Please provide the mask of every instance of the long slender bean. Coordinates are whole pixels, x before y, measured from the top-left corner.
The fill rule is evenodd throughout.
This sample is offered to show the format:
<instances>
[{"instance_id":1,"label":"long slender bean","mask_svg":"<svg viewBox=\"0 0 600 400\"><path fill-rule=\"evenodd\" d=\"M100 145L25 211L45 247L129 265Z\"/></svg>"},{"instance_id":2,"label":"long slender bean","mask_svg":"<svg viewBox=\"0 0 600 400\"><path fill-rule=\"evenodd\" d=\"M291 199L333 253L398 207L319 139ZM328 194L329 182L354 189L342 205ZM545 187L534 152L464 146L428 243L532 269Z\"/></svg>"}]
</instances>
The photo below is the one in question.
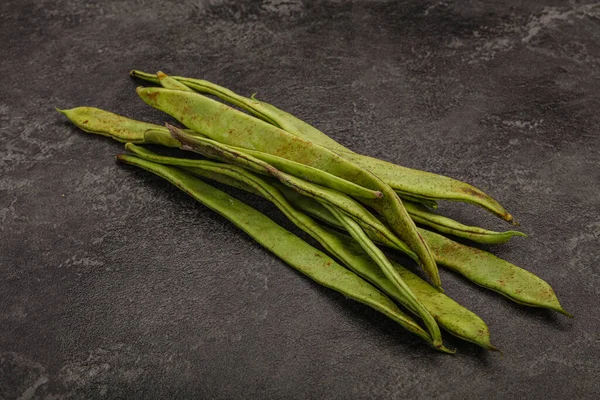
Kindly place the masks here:
<instances>
[{"instance_id":1,"label":"long slender bean","mask_svg":"<svg viewBox=\"0 0 600 400\"><path fill-rule=\"evenodd\" d=\"M414 320L404 313L385 295L354 273L342 267L327 255L311 246L290 232L281 227L263 214L221 191L207 184L187 173L176 168L153 163L130 155L118 155L119 161L145 169L167 180L203 204L225 217L249 235L256 241L295 269L322 285L337 291L348 297L367 305L389 317L439 350L449 353L453 352L442 346L435 346L431 338Z\"/></svg>"},{"instance_id":2,"label":"long slender bean","mask_svg":"<svg viewBox=\"0 0 600 400\"><path fill-rule=\"evenodd\" d=\"M403 250L418 262L417 257L404 242L400 241L390 230L358 202L342 193L301 179L272 167L267 163L248 155L242 150L205 138L186 135L176 127L170 126L168 127L178 140L186 146L193 146L196 151L205 156L222 160L238 165L264 175L271 175L285 185L304 195L336 207L353 217L368 229L373 230ZM194 166L197 161L188 159L179 159L174 162L178 165Z\"/></svg>"},{"instance_id":3,"label":"long slender bean","mask_svg":"<svg viewBox=\"0 0 600 400\"><path fill-rule=\"evenodd\" d=\"M480 206L507 221L512 223L513 217L497 201L482 191L466 183L445 176L412 169L355 153L332 139L309 124L286 112L268 103L239 95L230 90L205 80L175 76L171 78L200 93L208 93L248 111L258 117L294 135L301 137L335 151L344 157L372 172L401 194L405 194L412 197L434 200L462 201ZM156 75L133 70L130 75L155 83L161 83Z\"/></svg>"},{"instance_id":4,"label":"long slender bean","mask_svg":"<svg viewBox=\"0 0 600 400\"><path fill-rule=\"evenodd\" d=\"M181 147L180 143L173 139L169 133L168 129L163 126L135 120L107 111L91 107L76 107L76 108L64 110L56 109L68 118L71 122L84 131L90 133L110 137L117 141L124 143L129 142L139 144L151 143L163 145L169 147ZM150 136L145 133L152 132L156 134ZM194 131L184 130L191 135Z\"/></svg>"},{"instance_id":5,"label":"long slender bean","mask_svg":"<svg viewBox=\"0 0 600 400\"><path fill-rule=\"evenodd\" d=\"M191 160L162 156L134 144L127 144L126 148L135 155L148 161L179 166L196 175L220 182L259 195L275 204L294 224L312 236L328 251L352 270L416 313L417 311L398 289L388 279L360 245L341 234L323 227L291 205L274 183L247 170L236 166L205 160ZM420 301L440 325L450 333L463 339L477 344L487 349L494 349L489 340L489 331L486 325L479 317L434 288L414 274L393 261L388 260Z\"/></svg>"},{"instance_id":6,"label":"long slender bean","mask_svg":"<svg viewBox=\"0 0 600 400\"><path fill-rule=\"evenodd\" d=\"M441 235L421 228L417 228L432 250L433 255L438 263L462 275L474 283L499 293L515 302L532 307L539 307L554 310L568 316L572 316L563 309L556 295L550 285L540 278L528 271L482 250L461 244ZM312 216L334 226L342 227L340 223L320 204L313 199L301 195L283 186L277 186L279 189L294 206ZM367 230L367 234L371 235L373 240L391 248L404 251L404 247L399 247L393 242L380 235L372 235L372 230Z\"/></svg>"},{"instance_id":7,"label":"long slender bean","mask_svg":"<svg viewBox=\"0 0 600 400\"><path fill-rule=\"evenodd\" d=\"M146 103L171 115L186 126L215 140L228 145L260 151L288 159L320 169L373 190L380 191L383 195L382 199L369 201L389 224L392 229L417 255L421 266L436 286L441 286L439 275L434 259L399 198L391 188L373 174L349 162L333 152L319 145L290 134L274 126L221 103L196 93L162 88L138 88L137 93Z\"/></svg>"},{"instance_id":8,"label":"long slender bean","mask_svg":"<svg viewBox=\"0 0 600 400\"><path fill-rule=\"evenodd\" d=\"M433 340L434 345L442 345L441 334L438 326L434 318L417 298L409 287L404 281L401 276L381 250L373 243L357 222L334 206L323 203L323 206L336 218L355 241L359 243L372 260L379 266L388 280L398 289L404 299L403 303L408 303L410 309L415 310L423 320Z\"/></svg>"},{"instance_id":9,"label":"long slender bean","mask_svg":"<svg viewBox=\"0 0 600 400\"><path fill-rule=\"evenodd\" d=\"M111 137L118 141L123 142L159 144L171 147L181 147L181 143L173 138L166 127L146 123L130 119L107 111L86 107L80 107L62 112L76 125L85 127L84 131ZM303 180L297 180L293 175L279 174L285 183L293 187L294 183L301 186L304 194L316 198L327 198L331 203L343 209L358 220L363 228L371 231L371 235L375 235L381 241L389 241L416 260L418 260L417 256L386 227L382 224L361 205L347 196L332 190L314 185L304 185ZM182 162L187 166L193 167L196 160L177 159L180 166ZM239 148L225 146L216 142L212 142L212 146L223 147L237 152ZM255 169L253 170L260 173L278 172L275 168L268 171L265 167L263 171ZM202 140L203 136L191 130L182 130L191 135L196 135ZM206 143L211 143L210 139L204 137ZM239 163L238 157L234 156L232 159ZM243 151L252 154L258 153L246 150ZM150 129L144 131L149 125Z\"/></svg>"},{"instance_id":10,"label":"long slender bean","mask_svg":"<svg viewBox=\"0 0 600 400\"><path fill-rule=\"evenodd\" d=\"M325 194L318 197L326 206L335 192L318 186L282 172L269 165L242 152L233 150L226 145L208 139L187 135L177 128L170 125L167 125L176 140L182 143L182 149L188 148L206 156L225 160L251 169L261 173L265 173L277 178L283 183L302 193L313 196L318 191L329 191L330 195ZM416 310L426 324L433 339L435 345L441 345L441 335L435 321L424 306L418 301L410 290L404 283L400 275L393 268L387 259L371 241L358 225L348 217L341 220L359 243L363 246L365 250L382 269L387 278L392 282L403 295L412 308ZM341 210L348 209L342 205ZM345 215L340 212L337 216ZM336 210L336 206L332 205Z\"/></svg>"},{"instance_id":11,"label":"long slender bean","mask_svg":"<svg viewBox=\"0 0 600 400\"><path fill-rule=\"evenodd\" d=\"M490 244L501 244L507 242L511 237L516 236L526 237L527 235L521 232L513 230L498 232L484 229L479 227L464 225L452 219L436 213L423 205L409 201L405 201L404 204L411 217L416 223L430 227L440 232L468 239L477 243Z\"/></svg>"}]
</instances>

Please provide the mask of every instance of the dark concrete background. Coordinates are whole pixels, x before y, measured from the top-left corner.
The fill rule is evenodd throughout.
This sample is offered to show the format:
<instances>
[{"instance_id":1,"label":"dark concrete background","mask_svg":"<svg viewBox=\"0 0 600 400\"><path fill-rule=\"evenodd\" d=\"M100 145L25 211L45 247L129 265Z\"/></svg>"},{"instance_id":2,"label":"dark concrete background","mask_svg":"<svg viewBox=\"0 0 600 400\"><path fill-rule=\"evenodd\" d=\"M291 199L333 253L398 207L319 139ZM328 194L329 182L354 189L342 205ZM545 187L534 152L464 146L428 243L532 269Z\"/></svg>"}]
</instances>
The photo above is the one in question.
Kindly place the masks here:
<instances>
[{"instance_id":1,"label":"dark concrete background","mask_svg":"<svg viewBox=\"0 0 600 400\"><path fill-rule=\"evenodd\" d=\"M0 71L3 78L0 104L0 398L404 398L598 398L600 394L599 280L600 196L600 6L589 1L278 1L108 1L85 5L73 0L4 1L0 3ZM447 343L459 350L454 357L437 353L381 315L311 282L265 251L231 224L149 173L115 164L113 157L124 149L118 142L81 133L54 111L54 107L94 106L161 124L166 118L137 99L128 72L132 68L205 78L247 95L258 91L258 97L308 120L342 143L365 154L468 181L495 196L517 217L529 239L517 238L490 251L539 275L554 287L565 308L577 316L572 320L555 313L521 307L443 270L442 277L447 293L480 315L490 326L493 343L504 351L491 354L448 336ZM504 230L508 226L474 207L454 204L440 207L447 214L468 223ZM290 224L268 205L243 193L242 198L290 228Z\"/></svg>"}]
</instances>

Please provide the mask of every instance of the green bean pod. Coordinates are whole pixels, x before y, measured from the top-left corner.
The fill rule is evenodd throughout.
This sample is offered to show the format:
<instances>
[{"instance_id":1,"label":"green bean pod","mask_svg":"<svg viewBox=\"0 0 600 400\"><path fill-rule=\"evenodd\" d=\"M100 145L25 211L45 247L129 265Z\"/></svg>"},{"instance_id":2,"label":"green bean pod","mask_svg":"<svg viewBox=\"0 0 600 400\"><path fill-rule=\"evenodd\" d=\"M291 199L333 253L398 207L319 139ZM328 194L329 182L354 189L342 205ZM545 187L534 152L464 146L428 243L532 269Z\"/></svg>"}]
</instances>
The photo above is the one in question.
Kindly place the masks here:
<instances>
[{"instance_id":1,"label":"green bean pod","mask_svg":"<svg viewBox=\"0 0 600 400\"><path fill-rule=\"evenodd\" d=\"M68 118L71 122L84 131L90 133L110 137L115 140L124 143L129 143L143 144L150 143L163 145L169 147L179 147L182 145L172 138L167 128L163 126L144 122L132 119L100 109L91 107L76 107L76 108L64 110L56 109ZM149 136L145 134L149 131L156 134ZM186 130L187 133L193 133L193 131ZM149 137L153 139L149 141Z\"/></svg>"},{"instance_id":2,"label":"green bean pod","mask_svg":"<svg viewBox=\"0 0 600 400\"><path fill-rule=\"evenodd\" d=\"M482 207L508 222L513 222L513 217L497 201L482 191L468 184L449 177L404 167L374 158L358 154L340 144L309 124L282 110L268 103L239 95L232 91L208 81L177 76L171 78L200 93L208 93L248 111L257 117L292 134L328 148L338 153L347 159L372 172L397 191L400 195L427 200L439 200L462 201ZM155 83L161 83L156 75L133 70L131 76Z\"/></svg>"},{"instance_id":3,"label":"green bean pod","mask_svg":"<svg viewBox=\"0 0 600 400\"><path fill-rule=\"evenodd\" d=\"M286 186L303 195L336 207L354 218L366 229L373 230L399 248L401 248L417 262L417 257L404 242L400 241L396 236L371 213L359 203L350 197L337 191L306 181L277 169L266 163L247 154L244 149L235 148L203 137L186 135L176 127L169 126L169 130L173 133L175 138L183 144L184 148L189 148L205 156L234 164L264 175L270 175L277 179ZM165 163L172 163L176 165L194 167L199 161L188 159L163 158ZM146 133L151 134L155 132L151 130Z\"/></svg>"},{"instance_id":4,"label":"green bean pod","mask_svg":"<svg viewBox=\"0 0 600 400\"><path fill-rule=\"evenodd\" d=\"M308 182L304 182L300 179L282 172L266 163L252 157L241 151L234 150L228 146L212 140L188 135L175 127L167 125L174 138L182 143L182 149L189 149L209 157L224 160L258 172L270 175L299 192L313 196L318 191L329 191L330 195L322 195L320 199L326 207L332 196L338 193ZM364 248L369 255L382 270L386 276L398 289L412 308L416 310L427 326L432 337L435 345L441 345L441 335L434 319L414 295L391 265L385 256L371 241L356 222L341 212L337 213L337 206L333 205L329 212L334 213L344 224L352 235ZM347 210L342 205L341 210Z\"/></svg>"},{"instance_id":5,"label":"green bean pod","mask_svg":"<svg viewBox=\"0 0 600 400\"><path fill-rule=\"evenodd\" d=\"M206 160L189 160L159 155L133 144L127 144L126 148L140 158L153 162L179 166L194 174L256 194L270 201L280 209L294 224L317 240L326 250L340 260L350 269L382 290L393 298L399 301L414 313L418 312L398 289L390 281L360 245L341 234L323 227L291 205L275 184L240 167ZM406 284L439 324L451 334L489 349L494 349L489 340L489 331L485 323L476 315L431 286L416 275L391 260L389 260Z\"/></svg>"},{"instance_id":6,"label":"green bean pod","mask_svg":"<svg viewBox=\"0 0 600 400\"><path fill-rule=\"evenodd\" d=\"M427 242L437 263L462 275L474 283L478 285L497 292L513 301L526 306L545 308L554 310L570 317L571 315L563 309L555 293L549 284L534 274L485 251L458 243L442 235L418 227L421 234ZM277 187L295 207L331 225L342 228L341 224L331 213L315 200L301 195L283 186ZM373 235L371 230L367 230L367 234L371 235L373 240L391 248L399 250L404 252L405 247L396 246L396 242L390 241L382 235Z\"/></svg>"},{"instance_id":7,"label":"green bean pod","mask_svg":"<svg viewBox=\"0 0 600 400\"><path fill-rule=\"evenodd\" d=\"M196 93L164 88L139 88L136 93L148 104L172 116L186 126L223 144L267 153L316 168L376 191L383 193L383 199L370 200L370 204L385 218L391 228L411 249L418 256L420 265L438 288L441 284L436 264L426 244L420 235L397 194L387 185L373 174L349 162L335 153L317 144L312 143L226 105Z\"/></svg>"},{"instance_id":8,"label":"green bean pod","mask_svg":"<svg viewBox=\"0 0 600 400\"><path fill-rule=\"evenodd\" d=\"M414 320L404 313L385 295L354 273L341 266L324 253L316 249L253 208L183 171L176 168L153 163L130 155L118 155L118 160L122 162L142 168L165 179L195 199L226 218L249 235L262 246L270 251L289 265L321 285L332 289L373 308L392 319L433 346L433 340ZM443 352L452 353L449 349L442 346L434 346Z\"/></svg>"},{"instance_id":9,"label":"green bean pod","mask_svg":"<svg viewBox=\"0 0 600 400\"><path fill-rule=\"evenodd\" d=\"M86 132L110 137L120 142L124 143L128 142L141 144L145 143L144 132L150 129L165 129L159 125L139 121L131 119L103 110L91 107L79 107L66 110L56 109L61 113L79 128Z\"/></svg>"},{"instance_id":10,"label":"green bean pod","mask_svg":"<svg viewBox=\"0 0 600 400\"><path fill-rule=\"evenodd\" d=\"M323 206L336 218L355 241L358 242L365 252L380 268L384 275L393 285L397 289L401 296L401 303L408 304L408 308L415 311L423 320L433 340L434 345L442 345L441 333L435 320L424 305L418 299L385 255L371 240L357 222L337 208L324 202Z\"/></svg>"},{"instance_id":11,"label":"green bean pod","mask_svg":"<svg viewBox=\"0 0 600 400\"><path fill-rule=\"evenodd\" d=\"M431 248L440 264L459 273L475 283L504 295L513 301L527 306L551 309L570 317L573 316L562 308L555 293L549 284L534 274L526 270L508 262L485 251L455 242L441 235L424 229L419 230Z\"/></svg>"},{"instance_id":12,"label":"green bean pod","mask_svg":"<svg viewBox=\"0 0 600 400\"><path fill-rule=\"evenodd\" d=\"M521 232L512 230L501 232L493 231L474 226L470 226L462 224L452 219L436 213L423 205L409 201L405 201L404 204L411 217L416 223L430 227L440 232L468 239L475 242L485 244L499 244L506 243L511 237L516 236L526 237L527 235Z\"/></svg>"}]
</instances>

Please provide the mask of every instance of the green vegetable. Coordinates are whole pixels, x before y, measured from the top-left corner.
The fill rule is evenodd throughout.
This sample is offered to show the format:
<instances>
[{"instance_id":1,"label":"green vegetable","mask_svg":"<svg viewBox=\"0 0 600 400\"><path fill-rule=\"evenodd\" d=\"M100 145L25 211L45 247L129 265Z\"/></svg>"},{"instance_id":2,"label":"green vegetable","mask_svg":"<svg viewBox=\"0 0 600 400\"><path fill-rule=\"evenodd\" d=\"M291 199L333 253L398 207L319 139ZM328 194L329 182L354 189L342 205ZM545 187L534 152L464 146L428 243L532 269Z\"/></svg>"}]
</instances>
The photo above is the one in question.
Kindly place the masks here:
<instances>
[{"instance_id":1,"label":"green vegetable","mask_svg":"<svg viewBox=\"0 0 600 400\"><path fill-rule=\"evenodd\" d=\"M271 175L297 191L312 196L318 193L317 198L323 202L324 206L328 207L327 203L331 202L335 192L287 174L280 171L270 165L239 150L235 150L228 146L205 138L191 136L172 126L167 125L174 138L182 144L182 149L195 151L208 157L226 161L262 173ZM380 267L386 276L402 294L412 309L416 310L427 326L434 341L434 345L441 345L441 335L435 321L424 306L419 302L411 291L405 284L400 276L391 265L385 256L371 241L357 224L343 213L338 214L336 206L332 205L330 210L348 229L365 250ZM336 197L343 196L340 192Z\"/></svg>"},{"instance_id":2,"label":"green vegetable","mask_svg":"<svg viewBox=\"0 0 600 400\"><path fill-rule=\"evenodd\" d=\"M126 148L138 157L148 161L179 166L196 175L223 183L261 196L274 204L297 226L312 236L330 253L340 260L350 269L382 290L393 298L399 301L413 312L417 313L399 290L389 280L358 243L341 234L322 226L290 204L275 184L240 167L206 160L190 160L161 156L135 144L127 144ZM410 289L441 326L454 335L477 344L487 349L493 349L489 341L489 331L485 323L477 316L428 284L416 275L391 260L390 261L393 267L400 275Z\"/></svg>"},{"instance_id":3,"label":"green vegetable","mask_svg":"<svg viewBox=\"0 0 600 400\"><path fill-rule=\"evenodd\" d=\"M281 227L263 214L221 191L201 181L190 174L175 168L154 163L129 155L120 155L116 158L122 162L142 168L165 179L195 199L226 218L264 247L295 269L322 285L337 291L348 297L374 308L395 321L433 346L433 340L414 320L404 313L385 295L354 273L341 266L324 253L314 248L290 232ZM452 351L443 346L434 346L443 352L452 353Z\"/></svg>"},{"instance_id":4,"label":"green vegetable","mask_svg":"<svg viewBox=\"0 0 600 400\"><path fill-rule=\"evenodd\" d=\"M527 235L521 232L512 230L501 232L496 232L473 226L468 226L460 223L452 219L439 214L427 208L424 205L405 200L404 204L412 219L419 224L428 226L440 232L453 235L471 240L478 243L489 244L501 244L507 242L511 237L516 236L526 237Z\"/></svg>"},{"instance_id":5,"label":"green vegetable","mask_svg":"<svg viewBox=\"0 0 600 400\"><path fill-rule=\"evenodd\" d=\"M526 270L499 258L485 251L458 243L439 234L420 228L419 232L427 242L437 263L462 275L476 284L497 292L518 303L529 306L546 308L555 310L568 316L572 316L562 308L556 295L550 285L540 278ZM331 215L322 205L310 198L301 195L280 185L280 190L295 207L309 214L334 226L342 227L338 220ZM381 235L377 235L374 230L366 230L373 240L387 246L404 252L405 248Z\"/></svg>"},{"instance_id":6,"label":"green vegetable","mask_svg":"<svg viewBox=\"0 0 600 400\"><path fill-rule=\"evenodd\" d=\"M436 264L430 252L396 193L387 185L373 174L349 162L335 153L319 145L290 134L272 125L218 102L196 93L162 88L138 88L137 93L146 103L172 116L189 128L223 144L267 153L319 169L383 194L383 198L369 201L370 205L380 213L392 229L411 249L418 256L420 264L436 286L441 284Z\"/></svg>"},{"instance_id":7,"label":"green vegetable","mask_svg":"<svg viewBox=\"0 0 600 400\"><path fill-rule=\"evenodd\" d=\"M355 153L335 141L317 129L292 115L265 102L239 95L230 90L205 80L175 76L171 76L172 79L200 93L208 93L248 111L257 117L292 134L335 151L343 157L372 172L400 194L413 198L420 198L424 200L439 200L462 201L479 206L487 210L509 222L513 222L513 217L495 200L480 190L466 183L444 176L408 168L381 160ZM161 83L156 75L133 70L129 73L134 77L157 83Z\"/></svg>"}]
</instances>

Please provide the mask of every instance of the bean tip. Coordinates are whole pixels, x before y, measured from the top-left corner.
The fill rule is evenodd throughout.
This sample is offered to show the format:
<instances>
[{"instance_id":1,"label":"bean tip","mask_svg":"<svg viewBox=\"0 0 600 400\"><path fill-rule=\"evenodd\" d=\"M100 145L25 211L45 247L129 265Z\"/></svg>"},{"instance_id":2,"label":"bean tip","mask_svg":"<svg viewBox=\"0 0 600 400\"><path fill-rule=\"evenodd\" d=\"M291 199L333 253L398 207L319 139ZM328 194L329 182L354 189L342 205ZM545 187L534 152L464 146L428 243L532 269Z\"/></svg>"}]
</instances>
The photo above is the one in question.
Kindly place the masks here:
<instances>
[{"instance_id":1,"label":"bean tip","mask_svg":"<svg viewBox=\"0 0 600 400\"><path fill-rule=\"evenodd\" d=\"M440 351L445 353L454 355L456 352L456 350L454 349L450 349L444 346L442 342L442 344L435 344L435 342L434 341L434 345L436 349Z\"/></svg>"},{"instance_id":2,"label":"bean tip","mask_svg":"<svg viewBox=\"0 0 600 400\"><path fill-rule=\"evenodd\" d=\"M164 72L160 71L159 70L156 74L156 75L159 79L163 79L169 77Z\"/></svg>"},{"instance_id":3,"label":"bean tip","mask_svg":"<svg viewBox=\"0 0 600 400\"><path fill-rule=\"evenodd\" d=\"M384 197L384 194L380 191L375 191L375 194L376 198L380 198L380 199Z\"/></svg>"},{"instance_id":4,"label":"bean tip","mask_svg":"<svg viewBox=\"0 0 600 400\"><path fill-rule=\"evenodd\" d=\"M57 111L64 115L68 115L65 113L69 110L58 109L60 108L55 107L56 111Z\"/></svg>"},{"instance_id":5,"label":"bean tip","mask_svg":"<svg viewBox=\"0 0 600 400\"><path fill-rule=\"evenodd\" d=\"M555 310L562 314L570 318L574 318L574 315L568 312L561 307L560 307Z\"/></svg>"},{"instance_id":6,"label":"bean tip","mask_svg":"<svg viewBox=\"0 0 600 400\"><path fill-rule=\"evenodd\" d=\"M518 231L509 231L512 236L528 237L528 235L522 232Z\"/></svg>"}]
</instances>

